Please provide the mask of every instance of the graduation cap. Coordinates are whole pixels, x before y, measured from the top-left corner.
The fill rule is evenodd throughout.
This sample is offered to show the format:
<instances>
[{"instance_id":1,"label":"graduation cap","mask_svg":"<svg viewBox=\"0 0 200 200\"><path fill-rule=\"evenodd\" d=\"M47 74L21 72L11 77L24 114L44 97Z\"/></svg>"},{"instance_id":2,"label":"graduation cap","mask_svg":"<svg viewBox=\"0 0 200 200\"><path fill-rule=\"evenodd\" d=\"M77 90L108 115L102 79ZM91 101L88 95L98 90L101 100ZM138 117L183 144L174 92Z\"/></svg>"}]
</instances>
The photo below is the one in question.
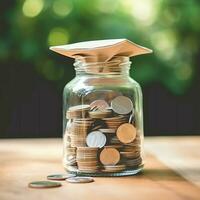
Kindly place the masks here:
<instances>
[{"instance_id":1,"label":"graduation cap","mask_svg":"<svg viewBox=\"0 0 200 200\"><path fill-rule=\"evenodd\" d=\"M92 61L105 62L110 61L115 57L121 56L130 57L139 55L144 54L152 53L152 50L145 47L141 46L126 39L110 39L106 40L102 40L88 41L71 44L66 45L54 46L50 47L50 50L54 51L65 56L77 59L78 58L93 58Z\"/></svg>"}]
</instances>

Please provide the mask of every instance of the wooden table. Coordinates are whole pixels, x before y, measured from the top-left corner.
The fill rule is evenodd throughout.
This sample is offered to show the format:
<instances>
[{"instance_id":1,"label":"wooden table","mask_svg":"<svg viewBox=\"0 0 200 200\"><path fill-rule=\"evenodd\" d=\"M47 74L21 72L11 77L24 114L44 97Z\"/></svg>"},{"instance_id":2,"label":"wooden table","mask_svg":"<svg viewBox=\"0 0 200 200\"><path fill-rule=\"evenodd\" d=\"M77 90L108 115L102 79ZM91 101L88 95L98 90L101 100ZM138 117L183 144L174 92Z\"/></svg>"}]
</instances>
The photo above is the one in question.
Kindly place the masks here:
<instances>
[{"instance_id":1,"label":"wooden table","mask_svg":"<svg viewBox=\"0 0 200 200\"><path fill-rule=\"evenodd\" d=\"M57 200L61 199L72 200L144 200L154 200L158 199L165 200L181 200L200 199L200 137L154 137L152 138L145 138L146 162L144 173L136 176L113 178L95 178L95 183L83 184L72 184L62 181L63 186L58 188L48 189L32 189L27 187L29 182L37 180L46 180L46 176L53 173L64 173L61 162L62 152L62 143L61 139L0 139L0 200L13 200L17 199L22 200Z\"/></svg>"}]
</instances>

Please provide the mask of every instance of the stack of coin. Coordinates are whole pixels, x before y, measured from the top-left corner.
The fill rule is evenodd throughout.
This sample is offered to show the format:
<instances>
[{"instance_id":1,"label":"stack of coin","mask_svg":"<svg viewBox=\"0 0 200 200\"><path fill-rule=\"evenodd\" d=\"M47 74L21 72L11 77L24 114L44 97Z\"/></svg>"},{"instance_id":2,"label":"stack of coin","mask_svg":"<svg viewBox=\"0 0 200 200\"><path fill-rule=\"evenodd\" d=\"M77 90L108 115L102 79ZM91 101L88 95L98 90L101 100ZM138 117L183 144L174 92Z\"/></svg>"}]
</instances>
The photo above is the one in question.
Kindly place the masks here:
<instances>
[{"instance_id":1,"label":"stack of coin","mask_svg":"<svg viewBox=\"0 0 200 200\"><path fill-rule=\"evenodd\" d=\"M89 173L93 173L97 171L98 169L98 148L88 147L78 147L77 150L77 154L76 161L77 159L78 168L81 172L82 171Z\"/></svg>"},{"instance_id":2,"label":"stack of coin","mask_svg":"<svg viewBox=\"0 0 200 200\"><path fill-rule=\"evenodd\" d=\"M94 119L99 119L111 116L112 112L111 110L107 109L103 110L99 110L91 111L89 112L89 116Z\"/></svg>"},{"instance_id":3,"label":"stack of coin","mask_svg":"<svg viewBox=\"0 0 200 200\"><path fill-rule=\"evenodd\" d=\"M115 165L105 165L103 169L100 171L105 172L117 172L122 171L126 169L126 165L122 164L119 164Z\"/></svg>"},{"instance_id":4,"label":"stack of coin","mask_svg":"<svg viewBox=\"0 0 200 200\"><path fill-rule=\"evenodd\" d=\"M90 106L88 105L80 105L76 106L70 107L66 114L66 118L69 119L79 118L83 118L87 117L88 113L89 109L90 111Z\"/></svg>"},{"instance_id":5,"label":"stack of coin","mask_svg":"<svg viewBox=\"0 0 200 200\"><path fill-rule=\"evenodd\" d=\"M117 144L121 144L121 143L117 136L115 134L114 136L110 136L110 140L109 140L111 145Z\"/></svg>"},{"instance_id":6,"label":"stack of coin","mask_svg":"<svg viewBox=\"0 0 200 200\"><path fill-rule=\"evenodd\" d=\"M74 147L67 147L66 151L66 155L65 164L68 165L73 165L71 166L76 165L76 148Z\"/></svg>"},{"instance_id":7,"label":"stack of coin","mask_svg":"<svg viewBox=\"0 0 200 200\"><path fill-rule=\"evenodd\" d=\"M66 128L64 137L66 150L67 150L66 157L66 168L70 171L79 171L84 173L119 172L127 169L136 168L142 164L141 151L141 142L140 133L135 124L135 115L133 102L127 96L118 96L107 102L101 99L97 99L89 104L81 105L70 107L66 114L68 121Z\"/></svg>"},{"instance_id":8,"label":"stack of coin","mask_svg":"<svg viewBox=\"0 0 200 200\"><path fill-rule=\"evenodd\" d=\"M141 165L142 161L142 159L140 155L139 157L132 159L124 159L123 162L127 167L127 168L132 167L137 167Z\"/></svg>"},{"instance_id":9,"label":"stack of coin","mask_svg":"<svg viewBox=\"0 0 200 200\"><path fill-rule=\"evenodd\" d=\"M89 118L83 118L81 119L74 119L74 121L73 121L71 126L69 130L71 142L71 146L74 147L86 146L86 138L88 130L91 126L91 125L93 122L93 120Z\"/></svg>"},{"instance_id":10,"label":"stack of coin","mask_svg":"<svg viewBox=\"0 0 200 200\"><path fill-rule=\"evenodd\" d=\"M131 146L133 147L129 146L130 147L125 146L120 152L120 156L121 154L122 158L128 159L131 158L136 158L140 156L140 151L141 153L140 146Z\"/></svg>"},{"instance_id":11,"label":"stack of coin","mask_svg":"<svg viewBox=\"0 0 200 200\"><path fill-rule=\"evenodd\" d=\"M107 125L108 129L112 129L116 130L120 125L127 122L127 117L125 116L120 115L118 116L107 118L103 118L104 121Z\"/></svg>"}]
</instances>

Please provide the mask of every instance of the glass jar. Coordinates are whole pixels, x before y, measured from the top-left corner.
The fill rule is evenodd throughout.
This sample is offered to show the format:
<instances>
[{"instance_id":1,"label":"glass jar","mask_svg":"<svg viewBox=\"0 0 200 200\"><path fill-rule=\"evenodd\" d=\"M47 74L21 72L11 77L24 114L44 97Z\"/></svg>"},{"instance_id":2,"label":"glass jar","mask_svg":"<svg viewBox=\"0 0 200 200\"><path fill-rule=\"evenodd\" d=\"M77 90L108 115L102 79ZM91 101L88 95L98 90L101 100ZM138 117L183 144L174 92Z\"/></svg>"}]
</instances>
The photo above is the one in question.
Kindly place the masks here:
<instances>
[{"instance_id":1,"label":"glass jar","mask_svg":"<svg viewBox=\"0 0 200 200\"><path fill-rule=\"evenodd\" d=\"M139 84L129 76L129 71L131 63L129 57L117 56L110 61L104 62L97 62L94 57L76 58L74 65L76 72L76 77L65 86L63 93L63 131L64 151L63 160L64 168L70 173L74 173L78 175L95 176L117 176L132 175L138 173L143 167L144 162L143 157L143 122L142 99L142 92Z\"/></svg>"}]
</instances>

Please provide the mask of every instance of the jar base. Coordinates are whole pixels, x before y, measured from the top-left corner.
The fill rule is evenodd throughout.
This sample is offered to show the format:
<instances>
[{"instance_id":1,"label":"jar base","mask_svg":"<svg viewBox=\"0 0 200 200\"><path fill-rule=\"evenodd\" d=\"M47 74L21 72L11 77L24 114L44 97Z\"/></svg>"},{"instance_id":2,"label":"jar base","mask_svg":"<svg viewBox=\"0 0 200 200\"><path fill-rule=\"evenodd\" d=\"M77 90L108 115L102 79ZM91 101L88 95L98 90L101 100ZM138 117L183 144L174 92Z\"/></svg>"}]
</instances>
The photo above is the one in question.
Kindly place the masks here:
<instances>
[{"instance_id":1,"label":"jar base","mask_svg":"<svg viewBox=\"0 0 200 200\"><path fill-rule=\"evenodd\" d=\"M131 169L127 169L122 171L116 172L105 172L91 173L76 171L72 171L65 168L66 171L70 174L74 174L78 176L82 176L99 177L115 177L128 176L135 175L141 172L144 166L145 165L140 165L139 167Z\"/></svg>"}]
</instances>

